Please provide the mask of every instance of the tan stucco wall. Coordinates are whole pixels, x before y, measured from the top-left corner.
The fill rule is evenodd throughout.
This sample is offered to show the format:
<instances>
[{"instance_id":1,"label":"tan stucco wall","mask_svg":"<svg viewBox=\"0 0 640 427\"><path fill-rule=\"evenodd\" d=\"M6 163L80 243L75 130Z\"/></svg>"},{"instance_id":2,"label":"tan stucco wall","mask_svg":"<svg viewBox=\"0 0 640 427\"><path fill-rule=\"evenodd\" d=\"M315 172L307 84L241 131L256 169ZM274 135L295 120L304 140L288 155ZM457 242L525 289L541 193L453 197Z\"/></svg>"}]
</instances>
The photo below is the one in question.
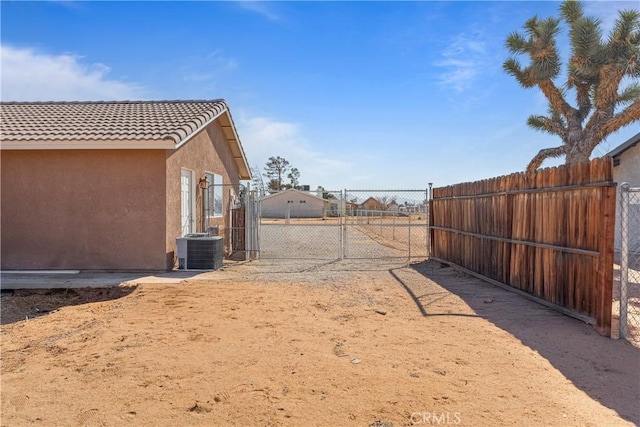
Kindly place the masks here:
<instances>
[{"instance_id":1,"label":"tan stucco wall","mask_svg":"<svg viewBox=\"0 0 640 427\"><path fill-rule=\"evenodd\" d=\"M632 187L640 187L640 144L637 144L624 152L620 157L620 164L614 167L614 180L620 184L624 182L630 183Z\"/></svg>"},{"instance_id":2,"label":"tan stucco wall","mask_svg":"<svg viewBox=\"0 0 640 427\"><path fill-rule=\"evenodd\" d=\"M202 190L197 187L198 180L204 176L205 172L210 172L223 176L224 189L223 206L224 217L210 220L210 225L219 225L220 236L225 236L225 231L229 226L228 210L229 196L232 187L225 184L232 184L236 195L238 194L239 173L219 123L215 121L185 144L176 150L167 150L166 201L166 216L167 220L166 251L167 267L175 266L175 256L176 238L181 236L181 170L185 168L194 172L194 180L196 184L196 193L195 226L197 232L206 232L202 228Z\"/></svg>"},{"instance_id":3,"label":"tan stucco wall","mask_svg":"<svg viewBox=\"0 0 640 427\"><path fill-rule=\"evenodd\" d=\"M151 270L164 270L166 265L165 258L165 150L76 150L10 151L2 150L1 155L1 269Z\"/></svg>"},{"instance_id":4,"label":"tan stucco wall","mask_svg":"<svg viewBox=\"0 0 640 427\"><path fill-rule=\"evenodd\" d=\"M311 195L293 191L285 191L265 198L260 202L261 215L265 218L285 218L288 210L290 218L323 218L325 206L325 201Z\"/></svg>"}]
</instances>

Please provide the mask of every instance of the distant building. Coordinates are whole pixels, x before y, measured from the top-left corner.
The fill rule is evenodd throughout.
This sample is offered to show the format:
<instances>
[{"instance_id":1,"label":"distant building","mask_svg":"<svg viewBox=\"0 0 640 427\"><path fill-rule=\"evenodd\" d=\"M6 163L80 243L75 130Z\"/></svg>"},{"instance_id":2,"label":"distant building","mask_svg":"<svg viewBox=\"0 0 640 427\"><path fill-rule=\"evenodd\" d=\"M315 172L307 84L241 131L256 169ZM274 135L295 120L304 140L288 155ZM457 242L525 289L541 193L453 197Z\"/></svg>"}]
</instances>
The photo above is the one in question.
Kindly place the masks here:
<instances>
[{"instance_id":1,"label":"distant building","mask_svg":"<svg viewBox=\"0 0 640 427\"><path fill-rule=\"evenodd\" d=\"M640 187L640 133L638 133L609 152L606 156L613 158L613 178L619 185L625 182L629 183L633 187ZM630 227L629 248L640 248L640 227ZM616 221L615 248L620 250L620 205L616 202ZM629 212L630 218L636 218L640 220L640 203L632 203L629 207ZM618 187L618 199L621 192Z\"/></svg>"},{"instance_id":2,"label":"distant building","mask_svg":"<svg viewBox=\"0 0 640 427\"><path fill-rule=\"evenodd\" d=\"M373 197L369 197L369 198L364 201L364 202L360 204L359 208L362 210L384 210L384 206L383 205L380 201Z\"/></svg>"},{"instance_id":3,"label":"distant building","mask_svg":"<svg viewBox=\"0 0 640 427\"><path fill-rule=\"evenodd\" d=\"M326 207L328 209L328 201L309 193L294 189L287 189L287 190L269 195L264 197L260 200L261 206L261 217L266 218L323 218Z\"/></svg>"}]
</instances>

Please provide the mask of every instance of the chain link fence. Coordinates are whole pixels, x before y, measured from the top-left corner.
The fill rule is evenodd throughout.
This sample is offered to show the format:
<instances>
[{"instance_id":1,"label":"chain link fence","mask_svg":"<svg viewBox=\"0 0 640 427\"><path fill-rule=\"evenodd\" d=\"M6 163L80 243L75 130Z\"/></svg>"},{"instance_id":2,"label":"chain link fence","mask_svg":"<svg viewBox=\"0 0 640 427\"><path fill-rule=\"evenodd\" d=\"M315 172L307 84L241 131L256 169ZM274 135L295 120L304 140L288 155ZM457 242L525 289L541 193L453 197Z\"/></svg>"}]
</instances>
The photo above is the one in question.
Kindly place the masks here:
<instances>
[{"instance_id":1,"label":"chain link fence","mask_svg":"<svg viewBox=\"0 0 640 427\"><path fill-rule=\"evenodd\" d=\"M427 190L353 190L331 191L320 188L314 192L287 190L267 195L260 199L260 258L305 259L335 259L352 258L367 259L390 258L425 258L427 254Z\"/></svg>"},{"instance_id":2,"label":"chain link fence","mask_svg":"<svg viewBox=\"0 0 640 427\"><path fill-rule=\"evenodd\" d=\"M620 187L620 195L618 215L619 224L616 245L617 250L616 257L619 261L619 338L628 340L636 345L640 345L640 187L632 188L629 184L623 183Z\"/></svg>"},{"instance_id":3,"label":"chain link fence","mask_svg":"<svg viewBox=\"0 0 640 427\"><path fill-rule=\"evenodd\" d=\"M342 199L342 192L319 189L313 192L291 189L272 193L260 198L260 223L259 227L260 245L260 258L267 259L322 259L333 260L342 258L342 230L339 203Z\"/></svg>"},{"instance_id":4,"label":"chain link fence","mask_svg":"<svg viewBox=\"0 0 640 427\"><path fill-rule=\"evenodd\" d=\"M344 257L349 258L426 258L427 254L428 218L428 190L345 190L345 232Z\"/></svg>"}]
</instances>

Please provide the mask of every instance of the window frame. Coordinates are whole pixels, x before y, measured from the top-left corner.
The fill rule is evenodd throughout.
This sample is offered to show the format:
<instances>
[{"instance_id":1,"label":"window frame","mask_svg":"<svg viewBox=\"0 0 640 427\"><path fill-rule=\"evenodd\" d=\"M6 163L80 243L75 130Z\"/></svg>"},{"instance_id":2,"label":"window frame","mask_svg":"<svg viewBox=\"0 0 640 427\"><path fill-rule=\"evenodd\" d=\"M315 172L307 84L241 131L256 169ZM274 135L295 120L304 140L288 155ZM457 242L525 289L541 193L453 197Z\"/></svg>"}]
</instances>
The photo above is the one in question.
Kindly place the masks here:
<instances>
[{"instance_id":1,"label":"window frame","mask_svg":"<svg viewBox=\"0 0 640 427\"><path fill-rule=\"evenodd\" d=\"M205 176L207 180L207 188L205 192L206 212L207 219L220 218L224 216L224 179L222 175L212 172L206 171Z\"/></svg>"}]
</instances>

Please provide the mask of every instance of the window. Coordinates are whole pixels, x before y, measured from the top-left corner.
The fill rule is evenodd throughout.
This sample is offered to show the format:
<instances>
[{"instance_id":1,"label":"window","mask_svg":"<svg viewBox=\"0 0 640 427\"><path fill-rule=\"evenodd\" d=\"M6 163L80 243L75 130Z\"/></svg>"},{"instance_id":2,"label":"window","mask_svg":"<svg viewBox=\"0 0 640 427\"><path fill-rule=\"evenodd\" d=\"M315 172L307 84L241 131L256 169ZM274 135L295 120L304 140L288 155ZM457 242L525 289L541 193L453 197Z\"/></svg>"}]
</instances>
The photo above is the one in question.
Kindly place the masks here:
<instances>
[{"instance_id":1,"label":"window","mask_svg":"<svg viewBox=\"0 0 640 427\"><path fill-rule=\"evenodd\" d=\"M209 217L223 217L223 178L221 175L210 173L206 173L207 182L208 182L207 190L205 193L205 205L208 218Z\"/></svg>"},{"instance_id":2,"label":"window","mask_svg":"<svg viewBox=\"0 0 640 427\"><path fill-rule=\"evenodd\" d=\"M194 224L194 218L193 214L194 210L193 187L193 174L191 171L182 169L181 172L181 217L182 235L184 236L193 232Z\"/></svg>"}]
</instances>

